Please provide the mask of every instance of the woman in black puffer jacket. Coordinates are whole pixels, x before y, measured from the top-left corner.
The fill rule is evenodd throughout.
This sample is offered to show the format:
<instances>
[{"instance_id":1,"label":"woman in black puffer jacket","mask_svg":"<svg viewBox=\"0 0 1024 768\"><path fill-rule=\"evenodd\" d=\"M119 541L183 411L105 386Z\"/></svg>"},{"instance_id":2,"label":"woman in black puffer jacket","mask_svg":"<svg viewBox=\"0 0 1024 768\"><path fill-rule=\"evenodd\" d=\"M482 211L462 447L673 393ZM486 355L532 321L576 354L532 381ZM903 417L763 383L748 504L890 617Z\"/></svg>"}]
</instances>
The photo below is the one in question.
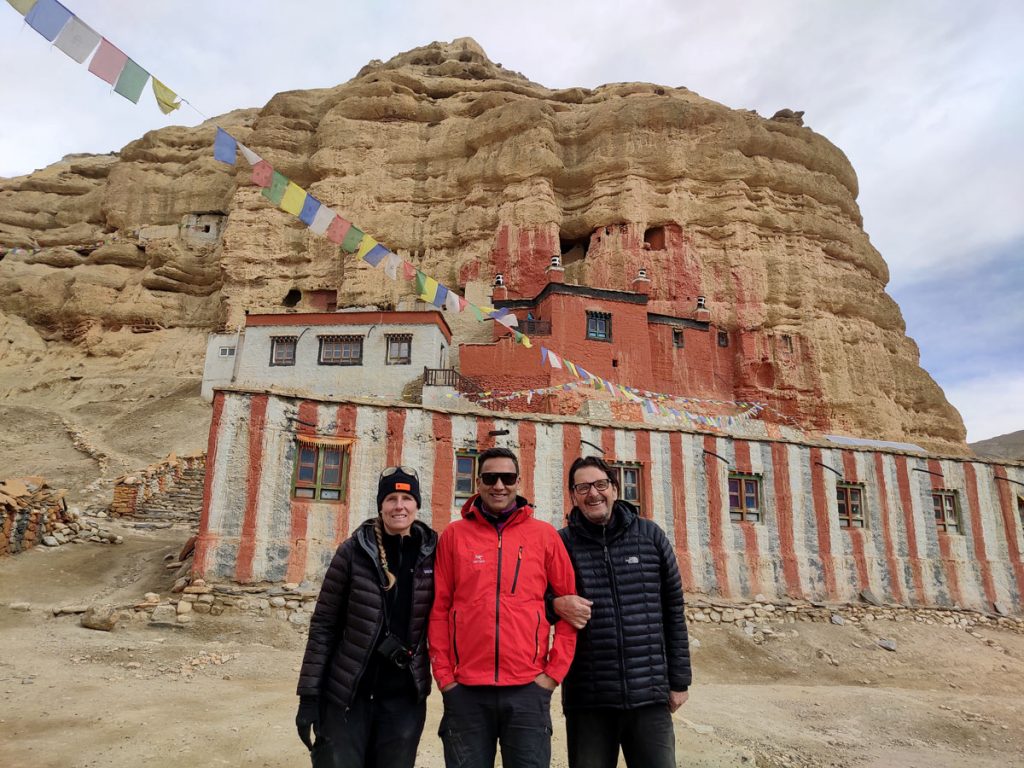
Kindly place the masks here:
<instances>
[{"instance_id":1,"label":"woman in black puffer jacket","mask_svg":"<svg viewBox=\"0 0 1024 768\"><path fill-rule=\"evenodd\" d=\"M300 737L314 754L314 764L358 768L375 765L412 768L425 719L426 699L431 687L426 641L426 625L434 595L433 570L437 533L415 518L421 501L417 473L409 467L389 467L383 471L378 484L378 517L363 523L338 549L326 573L311 622L297 690L300 700L296 723ZM310 738L310 728L317 738L314 745Z\"/></svg>"}]
</instances>

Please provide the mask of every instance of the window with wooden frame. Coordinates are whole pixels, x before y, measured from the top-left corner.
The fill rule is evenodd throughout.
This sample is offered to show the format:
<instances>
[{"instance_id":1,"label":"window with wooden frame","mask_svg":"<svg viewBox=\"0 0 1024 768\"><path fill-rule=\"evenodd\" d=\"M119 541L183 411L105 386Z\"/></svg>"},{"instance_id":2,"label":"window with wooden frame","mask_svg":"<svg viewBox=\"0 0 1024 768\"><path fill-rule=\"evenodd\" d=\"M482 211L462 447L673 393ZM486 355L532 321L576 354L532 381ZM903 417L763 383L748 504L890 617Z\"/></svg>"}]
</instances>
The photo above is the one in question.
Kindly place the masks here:
<instances>
[{"instance_id":1,"label":"window with wooden frame","mask_svg":"<svg viewBox=\"0 0 1024 768\"><path fill-rule=\"evenodd\" d=\"M219 357L235 357L236 348L233 346L223 346L219 348Z\"/></svg>"},{"instance_id":2,"label":"window with wooden frame","mask_svg":"<svg viewBox=\"0 0 1024 768\"><path fill-rule=\"evenodd\" d=\"M385 361L387 365L406 365L411 364L411 348L412 334L386 334L386 359Z\"/></svg>"},{"instance_id":3,"label":"window with wooden frame","mask_svg":"<svg viewBox=\"0 0 1024 768\"><path fill-rule=\"evenodd\" d=\"M294 366L296 357L297 336L276 336L271 338L271 347L270 366Z\"/></svg>"},{"instance_id":4,"label":"window with wooden frame","mask_svg":"<svg viewBox=\"0 0 1024 768\"><path fill-rule=\"evenodd\" d=\"M292 496L297 499L302 499L333 502L340 502L346 500L350 458L350 444L344 444L301 439L297 442Z\"/></svg>"},{"instance_id":5,"label":"window with wooden frame","mask_svg":"<svg viewBox=\"0 0 1024 768\"><path fill-rule=\"evenodd\" d=\"M618 494L619 498L632 504L639 510L643 505L642 491L643 465L638 462L608 462L618 485Z\"/></svg>"},{"instance_id":6,"label":"window with wooden frame","mask_svg":"<svg viewBox=\"0 0 1024 768\"><path fill-rule=\"evenodd\" d=\"M677 328L672 330L672 334L673 346L677 348L685 348L685 343L684 332L682 328Z\"/></svg>"},{"instance_id":7,"label":"window with wooden frame","mask_svg":"<svg viewBox=\"0 0 1024 768\"><path fill-rule=\"evenodd\" d=\"M841 528L866 528L866 517L864 511L864 484L848 483L838 483L836 487L837 509Z\"/></svg>"},{"instance_id":8,"label":"window with wooden frame","mask_svg":"<svg viewBox=\"0 0 1024 768\"><path fill-rule=\"evenodd\" d=\"M731 473L728 478L728 487L730 519L736 522L760 522L762 518L761 499L761 480L760 476L735 473Z\"/></svg>"},{"instance_id":9,"label":"window with wooden frame","mask_svg":"<svg viewBox=\"0 0 1024 768\"><path fill-rule=\"evenodd\" d=\"M455 463L455 499L466 499L476 493L477 463L478 452L474 450L461 450L456 452Z\"/></svg>"},{"instance_id":10,"label":"window with wooden frame","mask_svg":"<svg viewBox=\"0 0 1024 768\"><path fill-rule=\"evenodd\" d=\"M318 336L320 345L318 361L320 365L362 365L363 336L345 335Z\"/></svg>"},{"instance_id":11,"label":"window with wooden frame","mask_svg":"<svg viewBox=\"0 0 1024 768\"><path fill-rule=\"evenodd\" d=\"M957 534L961 533L962 525L959 501L957 491L932 491L933 509L937 531Z\"/></svg>"},{"instance_id":12,"label":"window with wooden frame","mask_svg":"<svg viewBox=\"0 0 1024 768\"><path fill-rule=\"evenodd\" d=\"M611 341L612 337L612 331L611 314L605 312L587 311L586 315L587 319L586 338L590 340Z\"/></svg>"},{"instance_id":13,"label":"window with wooden frame","mask_svg":"<svg viewBox=\"0 0 1024 768\"><path fill-rule=\"evenodd\" d=\"M728 332L724 331L718 331L717 336L717 342L718 346L724 348L729 346L729 337Z\"/></svg>"}]
</instances>

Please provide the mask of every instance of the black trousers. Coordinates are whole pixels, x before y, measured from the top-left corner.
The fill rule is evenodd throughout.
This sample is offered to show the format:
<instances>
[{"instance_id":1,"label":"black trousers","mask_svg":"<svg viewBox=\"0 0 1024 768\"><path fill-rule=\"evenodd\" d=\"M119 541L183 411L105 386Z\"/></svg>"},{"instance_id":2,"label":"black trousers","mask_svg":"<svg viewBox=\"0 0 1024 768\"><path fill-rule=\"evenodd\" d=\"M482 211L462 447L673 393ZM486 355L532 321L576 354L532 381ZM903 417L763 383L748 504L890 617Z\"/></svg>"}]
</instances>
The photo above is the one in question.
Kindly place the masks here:
<instances>
[{"instance_id":1,"label":"black trousers","mask_svg":"<svg viewBox=\"0 0 1024 768\"><path fill-rule=\"evenodd\" d=\"M327 703L321 715L321 724L314 748L314 768L414 768L417 749L425 722L426 702L419 702L414 692L406 691L389 696L358 695L348 712Z\"/></svg>"},{"instance_id":2,"label":"black trousers","mask_svg":"<svg viewBox=\"0 0 1024 768\"><path fill-rule=\"evenodd\" d=\"M525 685L511 686L472 686L458 685L443 695L444 711L439 730L443 742L446 768L493 768L498 742L501 747L503 768L549 768L551 756L551 692L532 682Z\"/></svg>"},{"instance_id":3,"label":"black trousers","mask_svg":"<svg viewBox=\"0 0 1024 768\"><path fill-rule=\"evenodd\" d=\"M565 712L567 735L569 768L613 768L617 767L620 745L627 767L632 768L676 768L675 755L675 737L672 718L666 703L633 709L595 708L569 710Z\"/></svg>"}]
</instances>

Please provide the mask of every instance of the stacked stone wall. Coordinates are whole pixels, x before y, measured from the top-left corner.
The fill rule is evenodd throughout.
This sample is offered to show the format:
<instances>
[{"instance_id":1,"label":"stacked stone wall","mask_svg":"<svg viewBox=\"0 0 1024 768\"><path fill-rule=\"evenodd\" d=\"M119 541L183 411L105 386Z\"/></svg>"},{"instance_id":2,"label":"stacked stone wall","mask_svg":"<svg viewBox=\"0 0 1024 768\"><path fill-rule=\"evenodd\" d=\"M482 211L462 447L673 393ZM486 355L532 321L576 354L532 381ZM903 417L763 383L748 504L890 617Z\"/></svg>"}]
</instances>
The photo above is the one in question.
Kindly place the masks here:
<instances>
[{"instance_id":1,"label":"stacked stone wall","mask_svg":"<svg viewBox=\"0 0 1024 768\"><path fill-rule=\"evenodd\" d=\"M135 473L121 477L116 481L110 512L112 516L165 520L180 522L197 523L202 503L206 464L205 453L179 457L172 455L160 462Z\"/></svg>"},{"instance_id":2,"label":"stacked stone wall","mask_svg":"<svg viewBox=\"0 0 1024 768\"><path fill-rule=\"evenodd\" d=\"M63 490L50 489L41 478L23 478L0 482L0 509L3 515L0 527L0 555L15 554L43 543L44 538L63 533L69 520Z\"/></svg>"}]
</instances>

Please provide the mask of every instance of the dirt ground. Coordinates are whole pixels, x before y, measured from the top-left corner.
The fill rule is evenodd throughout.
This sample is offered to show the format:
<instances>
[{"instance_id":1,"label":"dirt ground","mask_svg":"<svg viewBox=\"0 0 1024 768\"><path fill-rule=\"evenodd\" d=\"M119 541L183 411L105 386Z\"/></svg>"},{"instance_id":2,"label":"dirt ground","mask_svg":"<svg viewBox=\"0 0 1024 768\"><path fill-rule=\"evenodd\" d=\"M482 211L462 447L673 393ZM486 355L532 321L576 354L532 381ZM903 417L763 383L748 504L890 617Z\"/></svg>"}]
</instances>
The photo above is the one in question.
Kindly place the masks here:
<instances>
[{"instance_id":1,"label":"dirt ground","mask_svg":"<svg viewBox=\"0 0 1024 768\"><path fill-rule=\"evenodd\" d=\"M294 688L306 631L281 620L240 615L196 616L193 625L161 628L130 620L109 633L82 628L76 616L53 617L51 607L87 603L133 604L148 590L167 594L171 584L162 557L179 549L188 532L184 529L146 531L124 527L125 544L70 544L54 550L38 549L0 560L0 727L4 765L10 768L109 766L308 766L292 725L296 700ZM863 626L798 623L760 646L736 627L694 625L690 634L700 642L693 652L695 682L689 703L676 715L680 766L880 766L932 768L1024 766L1024 637L992 629L978 639L959 629L882 621ZM417 765L443 766L437 730L441 699L430 696L428 720ZM564 730L555 698L554 766L565 766ZM896 640L896 653L876 647L876 636ZM22 600L32 605L27 612L9 607Z\"/></svg>"}]
</instances>

